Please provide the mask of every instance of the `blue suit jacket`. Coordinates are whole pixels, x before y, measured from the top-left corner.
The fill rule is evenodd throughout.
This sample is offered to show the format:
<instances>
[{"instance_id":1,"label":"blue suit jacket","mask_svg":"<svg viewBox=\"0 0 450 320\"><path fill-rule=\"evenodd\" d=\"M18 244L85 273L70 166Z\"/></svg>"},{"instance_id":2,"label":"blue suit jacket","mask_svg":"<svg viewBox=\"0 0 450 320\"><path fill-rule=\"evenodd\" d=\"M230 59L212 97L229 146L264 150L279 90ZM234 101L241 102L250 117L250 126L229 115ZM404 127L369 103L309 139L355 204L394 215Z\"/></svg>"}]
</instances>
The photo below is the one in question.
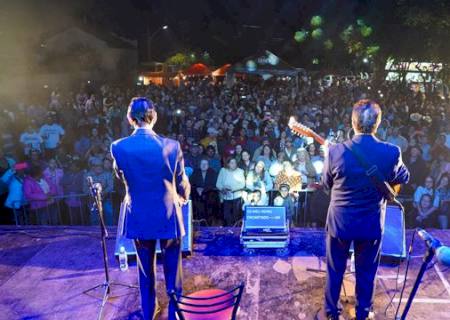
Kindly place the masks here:
<instances>
[{"instance_id":1,"label":"blue suit jacket","mask_svg":"<svg viewBox=\"0 0 450 320\"><path fill-rule=\"evenodd\" d=\"M386 201L375 187L351 151L342 144L330 145L328 154L325 159L323 173L323 185L332 192L327 219L327 231L331 236L343 239L361 239L380 239L383 233ZM393 184L406 184L409 179L409 171L403 163L400 149L396 146L379 140L371 135L357 135L352 139L352 143L356 143L364 154L368 163L376 165L387 181Z\"/></svg>"},{"instance_id":2,"label":"blue suit jacket","mask_svg":"<svg viewBox=\"0 0 450 320\"><path fill-rule=\"evenodd\" d=\"M184 164L182 152L180 145L177 141L159 136L153 130L140 128L135 130L130 136L113 142L111 146L111 150L117 175L124 181L126 188L126 195L124 200L125 212L124 231L128 238L148 240L153 239L170 239L182 237L185 233L181 209L181 201L189 199L190 187L189 182L184 170Z\"/></svg>"}]
</instances>

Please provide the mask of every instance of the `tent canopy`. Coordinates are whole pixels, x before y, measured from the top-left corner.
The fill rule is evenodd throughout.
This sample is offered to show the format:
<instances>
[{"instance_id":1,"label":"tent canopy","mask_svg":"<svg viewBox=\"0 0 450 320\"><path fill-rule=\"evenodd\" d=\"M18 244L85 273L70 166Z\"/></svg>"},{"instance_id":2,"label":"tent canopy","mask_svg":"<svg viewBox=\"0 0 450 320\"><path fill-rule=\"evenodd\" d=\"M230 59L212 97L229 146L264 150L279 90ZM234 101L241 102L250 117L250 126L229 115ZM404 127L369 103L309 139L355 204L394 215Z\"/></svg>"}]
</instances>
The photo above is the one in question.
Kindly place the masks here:
<instances>
[{"instance_id":1,"label":"tent canopy","mask_svg":"<svg viewBox=\"0 0 450 320\"><path fill-rule=\"evenodd\" d=\"M216 77L221 76L225 76L226 72L229 70L232 65L230 64L226 64L224 65L212 72L212 76Z\"/></svg>"},{"instance_id":2,"label":"tent canopy","mask_svg":"<svg viewBox=\"0 0 450 320\"><path fill-rule=\"evenodd\" d=\"M297 76L298 72L296 69L271 52L266 50L261 53L254 55L243 60L233 65L229 70L229 72L236 73L240 73L260 75L261 76L265 75L286 76Z\"/></svg>"},{"instance_id":3,"label":"tent canopy","mask_svg":"<svg viewBox=\"0 0 450 320\"><path fill-rule=\"evenodd\" d=\"M201 63L197 63L192 65L184 71L182 73L188 76L205 76L210 74L211 73L208 67L205 65Z\"/></svg>"}]
</instances>

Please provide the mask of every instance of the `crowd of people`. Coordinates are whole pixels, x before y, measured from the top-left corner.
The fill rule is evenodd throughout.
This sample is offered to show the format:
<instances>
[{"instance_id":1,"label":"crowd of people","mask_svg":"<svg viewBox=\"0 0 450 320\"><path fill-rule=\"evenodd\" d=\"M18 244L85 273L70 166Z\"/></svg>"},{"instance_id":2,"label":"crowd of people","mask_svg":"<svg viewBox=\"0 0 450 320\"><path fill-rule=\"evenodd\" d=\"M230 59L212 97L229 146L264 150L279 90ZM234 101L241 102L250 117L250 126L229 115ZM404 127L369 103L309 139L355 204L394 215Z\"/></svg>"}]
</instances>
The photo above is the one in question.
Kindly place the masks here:
<instances>
[{"instance_id":1,"label":"crowd of people","mask_svg":"<svg viewBox=\"0 0 450 320\"><path fill-rule=\"evenodd\" d=\"M290 224L299 224L299 211L305 215L304 223L314 225L323 221L323 213L313 206L306 207L306 191L318 190L315 194L322 199L320 184L325 149L311 138L293 135L287 125L289 116L295 116L297 120L331 142L342 142L351 136L351 106L363 96L380 102L384 113L377 137L400 147L406 164L411 172L411 182L402 189L402 198L406 201L408 225L447 228L449 216L450 127L448 101L437 94L425 94L387 83L375 87L369 80L355 80L349 83L335 83L330 86L306 78L300 83L290 80L273 78L268 80L249 78L221 82L205 77L187 79L178 86L149 85L124 88L116 86L86 84L71 92L54 89L46 101L22 101L13 105L2 105L3 115L0 120L1 143L0 158L0 199L2 206L1 223L15 223L54 224L95 224L97 218L88 211L89 193L86 177L90 176L103 187L105 217L108 224L117 223L119 202L123 193L121 183L114 178L112 161L109 149L112 141L130 134L132 130L126 118L127 105L133 96L146 96L157 105L158 119L155 131L178 140L183 148L186 168L191 181L194 218L210 224L235 225L241 218L246 205L266 205L285 206Z\"/></svg>"}]
</instances>

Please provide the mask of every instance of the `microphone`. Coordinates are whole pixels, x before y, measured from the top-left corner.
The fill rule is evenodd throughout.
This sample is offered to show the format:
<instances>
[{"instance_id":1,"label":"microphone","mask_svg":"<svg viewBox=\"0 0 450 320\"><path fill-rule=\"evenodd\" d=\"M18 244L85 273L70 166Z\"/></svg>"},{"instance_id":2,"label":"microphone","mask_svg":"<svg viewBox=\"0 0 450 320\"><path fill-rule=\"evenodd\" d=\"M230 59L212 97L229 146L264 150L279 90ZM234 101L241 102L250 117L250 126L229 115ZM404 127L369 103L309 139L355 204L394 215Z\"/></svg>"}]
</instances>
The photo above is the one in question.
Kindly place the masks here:
<instances>
[{"instance_id":1,"label":"microphone","mask_svg":"<svg viewBox=\"0 0 450 320\"><path fill-rule=\"evenodd\" d=\"M445 246L437 239L433 237L433 236L423 229L419 228L417 228L417 233L422 240L426 242L427 246L431 248L435 252L436 258L440 263L446 266L450 266L450 247Z\"/></svg>"},{"instance_id":2,"label":"microphone","mask_svg":"<svg viewBox=\"0 0 450 320\"><path fill-rule=\"evenodd\" d=\"M95 188L99 194L100 193L102 192L102 187L101 183L96 183L93 185L93 188Z\"/></svg>"},{"instance_id":3,"label":"microphone","mask_svg":"<svg viewBox=\"0 0 450 320\"><path fill-rule=\"evenodd\" d=\"M93 178L90 176L89 175L86 179L90 188L94 187L93 186Z\"/></svg>"},{"instance_id":4,"label":"microphone","mask_svg":"<svg viewBox=\"0 0 450 320\"><path fill-rule=\"evenodd\" d=\"M91 195L95 197L97 194L101 194L102 190L102 186L101 183L94 183L93 178L90 176L89 175L86 179L88 183L90 191L91 191Z\"/></svg>"}]
</instances>

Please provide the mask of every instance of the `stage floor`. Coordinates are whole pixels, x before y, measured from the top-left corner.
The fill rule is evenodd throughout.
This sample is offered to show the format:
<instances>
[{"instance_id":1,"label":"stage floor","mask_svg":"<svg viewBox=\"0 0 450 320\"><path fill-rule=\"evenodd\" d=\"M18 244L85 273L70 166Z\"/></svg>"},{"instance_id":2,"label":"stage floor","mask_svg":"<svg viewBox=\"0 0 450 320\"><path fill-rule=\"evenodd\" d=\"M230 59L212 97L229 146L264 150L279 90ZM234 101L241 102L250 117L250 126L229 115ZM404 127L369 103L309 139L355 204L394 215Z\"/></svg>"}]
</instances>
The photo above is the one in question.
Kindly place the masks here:
<instances>
[{"instance_id":1,"label":"stage floor","mask_svg":"<svg viewBox=\"0 0 450 320\"><path fill-rule=\"evenodd\" d=\"M0 226L0 319L96 319L100 301L81 292L103 282L104 277L98 228L90 227L25 227L21 228ZM184 273L184 289L186 293L210 287L230 288L242 281L246 284L238 319L266 320L283 319L313 319L315 311L321 307L324 282L324 273L307 271L307 268L324 269L324 234L323 230L295 229L291 231L290 254L283 258L271 251L264 251L252 256L246 256L240 251L238 229L210 228L201 228L195 232L194 254L183 261ZM407 319L450 319L450 268L435 264L427 271L409 315ZM401 288L406 263L402 263L400 269L400 280L396 281L397 267L383 265L380 269L375 302L376 319L393 319L395 307L388 308L386 317L384 311L397 286ZM138 289L121 289L114 292L118 296L106 305L104 319L140 319ZM111 276L114 281L130 284L137 284L136 265L132 264L128 272L121 272L113 256L114 238L107 241L111 270ZM421 263L421 257L425 249L421 240L417 238L414 246L405 294L406 299ZM163 281L162 266L158 265L158 286L160 302L165 309L167 303ZM450 231L431 231L442 243L450 244ZM345 280L346 292L352 302L354 278L350 273ZM345 316L350 315L352 304L345 304ZM166 319L165 310L159 319ZM412 233L408 232L407 245ZM393 301L398 301L398 293Z\"/></svg>"}]
</instances>

